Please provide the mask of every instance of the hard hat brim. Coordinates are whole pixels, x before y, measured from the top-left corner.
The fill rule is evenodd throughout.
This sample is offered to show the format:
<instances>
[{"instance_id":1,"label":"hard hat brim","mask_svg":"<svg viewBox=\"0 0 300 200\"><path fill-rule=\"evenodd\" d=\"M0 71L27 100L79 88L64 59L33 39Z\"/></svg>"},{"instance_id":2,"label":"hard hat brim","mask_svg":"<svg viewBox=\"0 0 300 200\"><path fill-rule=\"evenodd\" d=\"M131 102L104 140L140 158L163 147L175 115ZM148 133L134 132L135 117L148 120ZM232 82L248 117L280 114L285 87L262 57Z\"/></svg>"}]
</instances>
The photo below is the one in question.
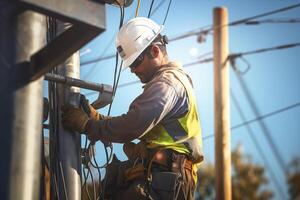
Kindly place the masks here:
<instances>
[{"instance_id":1,"label":"hard hat brim","mask_svg":"<svg viewBox=\"0 0 300 200\"><path fill-rule=\"evenodd\" d=\"M162 31L164 27L165 26L161 25L160 28L153 38L145 45L145 47L136 52L128 58L125 60L123 62L122 70L124 70L128 68L138 57L154 40Z\"/></svg>"}]
</instances>

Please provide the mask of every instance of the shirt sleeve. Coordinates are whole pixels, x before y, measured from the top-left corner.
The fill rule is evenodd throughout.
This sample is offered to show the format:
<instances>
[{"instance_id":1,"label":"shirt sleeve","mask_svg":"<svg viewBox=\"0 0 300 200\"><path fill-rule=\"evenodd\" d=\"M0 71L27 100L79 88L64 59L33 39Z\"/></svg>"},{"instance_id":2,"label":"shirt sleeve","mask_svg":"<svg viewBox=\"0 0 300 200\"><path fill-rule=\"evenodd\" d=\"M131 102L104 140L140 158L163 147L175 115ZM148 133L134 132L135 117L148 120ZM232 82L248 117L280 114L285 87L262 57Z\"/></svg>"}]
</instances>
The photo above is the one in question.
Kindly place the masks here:
<instances>
[{"instance_id":1,"label":"shirt sleeve","mask_svg":"<svg viewBox=\"0 0 300 200\"><path fill-rule=\"evenodd\" d=\"M143 93L134 100L130 106L127 113L117 117L112 117L111 119L101 120L99 122L99 131L106 141L122 143L136 139L140 137L146 133L159 123L173 108L179 98L174 87L168 83L163 81L157 81L144 89Z\"/></svg>"}]
</instances>

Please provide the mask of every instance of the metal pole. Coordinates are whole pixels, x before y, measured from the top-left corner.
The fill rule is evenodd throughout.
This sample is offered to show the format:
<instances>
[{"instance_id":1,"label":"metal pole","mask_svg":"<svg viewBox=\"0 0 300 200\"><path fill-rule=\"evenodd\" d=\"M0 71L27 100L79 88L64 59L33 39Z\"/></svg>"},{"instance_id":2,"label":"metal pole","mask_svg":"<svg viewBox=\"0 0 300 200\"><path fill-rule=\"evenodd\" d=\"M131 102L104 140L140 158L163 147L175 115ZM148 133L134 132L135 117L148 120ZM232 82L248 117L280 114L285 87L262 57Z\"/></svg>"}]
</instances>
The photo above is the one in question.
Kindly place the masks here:
<instances>
[{"instance_id":1,"label":"metal pole","mask_svg":"<svg viewBox=\"0 0 300 200\"><path fill-rule=\"evenodd\" d=\"M215 107L215 117L214 121L215 133L215 143L216 189L216 199L231 200L232 197L231 192L231 163L230 140L230 108L229 99L230 95L229 90L229 68L227 63L228 51L228 18L227 9L223 7L218 7L213 10L214 20L214 93L215 99L214 103Z\"/></svg>"},{"instance_id":2,"label":"metal pole","mask_svg":"<svg viewBox=\"0 0 300 200\"><path fill-rule=\"evenodd\" d=\"M66 191L67 195L67 199L72 200L81 200L81 164L80 153L81 143L80 134L73 132L68 131L63 128L61 124L61 120L59 118L59 129L58 134L59 162L61 174L59 182L61 199L66 199L64 192ZM70 104L78 107L79 102L79 98L80 88L59 84L58 87L58 107L60 107L64 104ZM58 74L69 77L78 78L80 77L79 60L79 51L67 59L64 64L58 67ZM68 28L68 23L58 22L58 32L61 32ZM61 190L65 187L65 191Z\"/></svg>"},{"instance_id":3,"label":"metal pole","mask_svg":"<svg viewBox=\"0 0 300 200\"><path fill-rule=\"evenodd\" d=\"M0 2L0 9L1 17L0 24L1 28L0 35L0 93L1 97L0 104L0 121L1 125L0 142L0 155L1 159L0 166L0 180L1 184L0 191L0 199L21 200L39 199L41 156L41 142L42 120L43 103L42 92L42 78L29 83L25 75L16 73L16 66L22 62L29 61L30 56L44 45L45 41L45 17L39 14L30 11L20 12L17 11L17 7L14 3ZM15 87L15 82L11 77L17 77L22 83L19 87Z\"/></svg>"}]
</instances>

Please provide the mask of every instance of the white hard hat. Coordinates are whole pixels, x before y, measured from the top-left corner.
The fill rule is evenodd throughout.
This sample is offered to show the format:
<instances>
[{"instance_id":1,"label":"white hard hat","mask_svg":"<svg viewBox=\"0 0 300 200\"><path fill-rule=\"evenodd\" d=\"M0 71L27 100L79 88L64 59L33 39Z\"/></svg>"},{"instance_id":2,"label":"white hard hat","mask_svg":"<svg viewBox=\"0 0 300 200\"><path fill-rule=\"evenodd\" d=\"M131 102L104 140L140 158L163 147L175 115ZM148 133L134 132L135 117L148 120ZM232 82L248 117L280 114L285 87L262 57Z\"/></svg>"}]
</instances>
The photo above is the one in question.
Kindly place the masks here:
<instances>
[{"instance_id":1,"label":"white hard hat","mask_svg":"<svg viewBox=\"0 0 300 200\"><path fill-rule=\"evenodd\" d=\"M116 46L117 50L123 61L123 69L125 69L131 65L137 58L153 41L160 33L164 27L159 25L150 19L143 17L137 17L132 19L122 26L122 27L118 33L116 39Z\"/></svg>"}]
</instances>

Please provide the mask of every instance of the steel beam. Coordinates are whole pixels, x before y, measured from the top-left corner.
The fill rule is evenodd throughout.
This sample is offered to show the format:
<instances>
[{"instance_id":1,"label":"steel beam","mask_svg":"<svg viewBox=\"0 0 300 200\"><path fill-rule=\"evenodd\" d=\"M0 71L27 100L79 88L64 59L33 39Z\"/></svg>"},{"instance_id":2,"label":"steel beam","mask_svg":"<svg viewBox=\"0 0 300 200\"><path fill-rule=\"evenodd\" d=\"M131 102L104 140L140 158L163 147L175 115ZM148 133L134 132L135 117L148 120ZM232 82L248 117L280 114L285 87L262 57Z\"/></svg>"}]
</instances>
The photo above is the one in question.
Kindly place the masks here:
<instances>
[{"instance_id":1,"label":"steel beam","mask_svg":"<svg viewBox=\"0 0 300 200\"><path fill-rule=\"evenodd\" d=\"M91 1L81 0L0 0L3 2L9 2L18 5L19 11L32 10L58 19L62 21L71 23L72 25L53 40L46 46L33 54L29 62L21 63L17 63L16 69L18 73L26 76L26 80L35 80L51 70L54 67L61 63L78 50L98 35L105 30L105 8L104 4L96 3ZM15 77L15 80L18 81L19 77ZM23 70L25 66L28 70ZM20 83L21 86L24 83Z\"/></svg>"},{"instance_id":2,"label":"steel beam","mask_svg":"<svg viewBox=\"0 0 300 200\"><path fill-rule=\"evenodd\" d=\"M15 90L14 83L10 78L16 76L16 67L15 63L27 62L32 54L42 47L45 43L45 17L37 13L27 11L20 13L15 5L4 2L0 2L0 10L1 16L0 25L1 29L0 34L0 76L1 81L0 88L0 121L1 125L0 138L0 155L1 159L0 166L0 180L1 184L0 191L0 199L7 200L5 199L13 200L38 199L39 195L41 156L41 147L42 115L43 108L42 87L42 77L28 84L25 77L20 76L20 79L25 79L18 89Z\"/></svg>"}]
</instances>

